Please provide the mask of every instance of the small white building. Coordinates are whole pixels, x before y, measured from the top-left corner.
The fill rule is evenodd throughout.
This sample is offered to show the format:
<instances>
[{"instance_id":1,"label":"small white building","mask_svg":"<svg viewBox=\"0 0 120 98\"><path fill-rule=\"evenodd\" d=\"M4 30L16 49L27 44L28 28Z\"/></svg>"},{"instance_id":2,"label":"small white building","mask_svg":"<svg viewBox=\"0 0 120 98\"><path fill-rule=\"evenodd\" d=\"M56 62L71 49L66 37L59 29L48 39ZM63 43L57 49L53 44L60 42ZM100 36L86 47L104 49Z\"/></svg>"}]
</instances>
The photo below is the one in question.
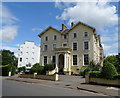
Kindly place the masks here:
<instances>
[{"instance_id":1,"label":"small white building","mask_svg":"<svg viewBox=\"0 0 120 98\"><path fill-rule=\"evenodd\" d=\"M33 65L36 63L39 63L40 59L40 47L35 45L35 43L31 41L25 41L25 43L20 45L20 48L17 50L19 50L18 57L18 67L26 66L26 69L30 69L32 66Z\"/></svg>"}]
</instances>

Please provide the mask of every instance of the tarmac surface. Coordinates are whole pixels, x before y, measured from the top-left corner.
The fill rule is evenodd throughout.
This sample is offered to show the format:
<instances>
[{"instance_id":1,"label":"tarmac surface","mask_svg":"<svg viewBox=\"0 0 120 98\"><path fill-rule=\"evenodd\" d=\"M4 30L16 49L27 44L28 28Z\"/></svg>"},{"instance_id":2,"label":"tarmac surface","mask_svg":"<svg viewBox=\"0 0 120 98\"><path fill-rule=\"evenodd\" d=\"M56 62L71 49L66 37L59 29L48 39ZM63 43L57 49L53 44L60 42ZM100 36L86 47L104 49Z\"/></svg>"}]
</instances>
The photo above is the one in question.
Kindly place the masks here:
<instances>
[{"instance_id":1,"label":"tarmac surface","mask_svg":"<svg viewBox=\"0 0 120 98\"><path fill-rule=\"evenodd\" d=\"M17 81L21 82L25 82L35 84L43 84L47 86L49 86L61 88L67 88L76 90L83 91L91 93L98 94L100 96L109 96L113 98L115 98L115 96L120 97L120 88L116 87L109 86L97 85L89 84L85 84L85 79L80 76L75 76L63 75L59 75L59 81L55 81L43 80L37 79L23 78L19 78L16 76L7 77L4 79Z\"/></svg>"}]
</instances>

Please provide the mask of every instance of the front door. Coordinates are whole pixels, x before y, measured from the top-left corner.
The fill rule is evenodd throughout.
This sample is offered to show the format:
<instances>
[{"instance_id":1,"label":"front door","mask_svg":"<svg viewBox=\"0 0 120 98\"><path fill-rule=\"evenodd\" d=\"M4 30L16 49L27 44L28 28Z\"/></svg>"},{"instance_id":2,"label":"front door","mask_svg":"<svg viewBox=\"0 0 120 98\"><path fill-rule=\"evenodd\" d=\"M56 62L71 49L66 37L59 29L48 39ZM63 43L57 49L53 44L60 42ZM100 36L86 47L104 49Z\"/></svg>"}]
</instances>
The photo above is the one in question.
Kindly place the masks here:
<instances>
[{"instance_id":1,"label":"front door","mask_svg":"<svg viewBox=\"0 0 120 98\"><path fill-rule=\"evenodd\" d=\"M65 55L61 54L59 56L59 63L58 67L59 73L63 73L64 63L64 56Z\"/></svg>"}]
</instances>

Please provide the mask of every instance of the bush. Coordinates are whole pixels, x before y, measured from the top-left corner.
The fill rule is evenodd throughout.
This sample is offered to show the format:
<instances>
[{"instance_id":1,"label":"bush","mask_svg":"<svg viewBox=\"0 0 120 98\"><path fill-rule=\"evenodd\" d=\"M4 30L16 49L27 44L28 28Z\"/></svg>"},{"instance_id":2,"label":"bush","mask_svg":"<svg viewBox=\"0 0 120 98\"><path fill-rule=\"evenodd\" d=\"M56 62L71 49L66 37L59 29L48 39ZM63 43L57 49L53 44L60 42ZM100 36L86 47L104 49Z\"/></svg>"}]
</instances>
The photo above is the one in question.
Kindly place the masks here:
<instances>
[{"instance_id":1,"label":"bush","mask_svg":"<svg viewBox=\"0 0 120 98\"><path fill-rule=\"evenodd\" d=\"M35 63L31 69L30 70L31 75L32 74L36 72L38 73L36 74L44 74L44 67L42 66L38 63L36 63L36 65Z\"/></svg>"},{"instance_id":2,"label":"bush","mask_svg":"<svg viewBox=\"0 0 120 98\"><path fill-rule=\"evenodd\" d=\"M11 75L14 75L16 70L16 67L13 65L4 65L0 66L0 68L2 72L2 76L8 76L9 72L10 71L11 71Z\"/></svg>"},{"instance_id":3,"label":"bush","mask_svg":"<svg viewBox=\"0 0 120 98\"><path fill-rule=\"evenodd\" d=\"M101 73L100 71L91 71L93 72L89 72L89 76L93 78L99 78Z\"/></svg>"},{"instance_id":4,"label":"bush","mask_svg":"<svg viewBox=\"0 0 120 98\"><path fill-rule=\"evenodd\" d=\"M120 74L116 74L118 75L114 75L113 79L120 79Z\"/></svg>"},{"instance_id":5,"label":"bush","mask_svg":"<svg viewBox=\"0 0 120 98\"><path fill-rule=\"evenodd\" d=\"M82 67L79 74L82 76L84 75L84 70L88 68L88 66L82 66Z\"/></svg>"},{"instance_id":6,"label":"bush","mask_svg":"<svg viewBox=\"0 0 120 98\"><path fill-rule=\"evenodd\" d=\"M26 68L27 67L23 66L18 68L18 72L24 72L25 74Z\"/></svg>"},{"instance_id":7,"label":"bush","mask_svg":"<svg viewBox=\"0 0 120 98\"><path fill-rule=\"evenodd\" d=\"M103 67L102 66L101 76L102 78L111 79L115 76L113 75L117 75L117 73L116 69L114 65L108 62L107 61Z\"/></svg>"},{"instance_id":8,"label":"bush","mask_svg":"<svg viewBox=\"0 0 120 98\"><path fill-rule=\"evenodd\" d=\"M45 72L48 71L52 71L54 68L55 70L54 65L55 64L47 64L44 66L44 70Z\"/></svg>"}]
</instances>

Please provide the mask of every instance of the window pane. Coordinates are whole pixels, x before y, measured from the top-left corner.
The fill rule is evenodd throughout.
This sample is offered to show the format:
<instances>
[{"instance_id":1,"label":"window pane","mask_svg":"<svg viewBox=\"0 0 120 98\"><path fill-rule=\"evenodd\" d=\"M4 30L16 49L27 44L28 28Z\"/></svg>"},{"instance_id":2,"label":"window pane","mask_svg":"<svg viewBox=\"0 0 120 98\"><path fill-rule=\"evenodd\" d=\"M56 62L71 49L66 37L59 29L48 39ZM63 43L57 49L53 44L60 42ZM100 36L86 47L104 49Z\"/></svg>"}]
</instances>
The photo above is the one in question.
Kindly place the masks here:
<instances>
[{"instance_id":1,"label":"window pane","mask_svg":"<svg viewBox=\"0 0 120 98\"><path fill-rule=\"evenodd\" d=\"M68 36L64 35L64 39L68 38L66 37Z\"/></svg>"},{"instance_id":2,"label":"window pane","mask_svg":"<svg viewBox=\"0 0 120 98\"><path fill-rule=\"evenodd\" d=\"M89 46L87 41L85 42L84 43L84 49L89 49Z\"/></svg>"},{"instance_id":3,"label":"window pane","mask_svg":"<svg viewBox=\"0 0 120 98\"><path fill-rule=\"evenodd\" d=\"M47 56L44 56L44 65L48 64L47 63Z\"/></svg>"},{"instance_id":4,"label":"window pane","mask_svg":"<svg viewBox=\"0 0 120 98\"><path fill-rule=\"evenodd\" d=\"M54 40L58 39L57 38L56 34L55 36L54 34Z\"/></svg>"},{"instance_id":5,"label":"window pane","mask_svg":"<svg viewBox=\"0 0 120 98\"><path fill-rule=\"evenodd\" d=\"M73 65L77 65L77 55L73 55Z\"/></svg>"},{"instance_id":6,"label":"window pane","mask_svg":"<svg viewBox=\"0 0 120 98\"><path fill-rule=\"evenodd\" d=\"M77 43L73 43L73 50L77 50Z\"/></svg>"},{"instance_id":7,"label":"window pane","mask_svg":"<svg viewBox=\"0 0 120 98\"><path fill-rule=\"evenodd\" d=\"M84 37L87 37L88 36L88 32L84 32Z\"/></svg>"},{"instance_id":8,"label":"window pane","mask_svg":"<svg viewBox=\"0 0 120 98\"><path fill-rule=\"evenodd\" d=\"M89 65L89 55L88 54L84 54L84 65Z\"/></svg>"},{"instance_id":9,"label":"window pane","mask_svg":"<svg viewBox=\"0 0 120 98\"><path fill-rule=\"evenodd\" d=\"M47 51L48 50L48 46L46 44L44 47L44 51Z\"/></svg>"},{"instance_id":10,"label":"window pane","mask_svg":"<svg viewBox=\"0 0 120 98\"><path fill-rule=\"evenodd\" d=\"M77 36L76 32L75 34L74 32L74 38L78 37Z\"/></svg>"}]
</instances>

